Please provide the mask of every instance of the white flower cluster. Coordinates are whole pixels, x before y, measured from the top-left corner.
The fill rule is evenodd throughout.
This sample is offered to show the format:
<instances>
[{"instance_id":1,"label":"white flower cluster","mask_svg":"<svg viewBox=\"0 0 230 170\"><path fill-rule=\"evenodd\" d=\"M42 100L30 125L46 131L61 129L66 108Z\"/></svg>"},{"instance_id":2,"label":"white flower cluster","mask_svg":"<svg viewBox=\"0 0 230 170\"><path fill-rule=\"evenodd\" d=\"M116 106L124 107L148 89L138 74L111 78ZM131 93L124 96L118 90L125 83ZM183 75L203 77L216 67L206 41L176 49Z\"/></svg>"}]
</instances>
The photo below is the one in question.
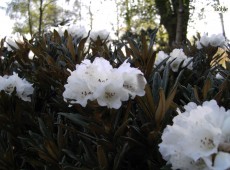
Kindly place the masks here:
<instances>
[{"instance_id":1,"label":"white flower cluster","mask_svg":"<svg viewBox=\"0 0 230 170\"><path fill-rule=\"evenodd\" d=\"M200 40L196 42L197 48L198 49L203 49L201 48L206 47L210 45L214 47L222 47L226 44L226 40L224 36L221 34L212 34L210 37L206 34L204 34L200 39Z\"/></svg>"},{"instance_id":2,"label":"white flower cluster","mask_svg":"<svg viewBox=\"0 0 230 170\"><path fill-rule=\"evenodd\" d=\"M107 38L109 39L110 38L109 35L110 34L107 30L103 29L105 30L92 31L90 34L90 39L91 37L94 41L97 40L98 36L101 37L99 38L103 40Z\"/></svg>"},{"instance_id":3,"label":"white flower cluster","mask_svg":"<svg viewBox=\"0 0 230 170\"><path fill-rule=\"evenodd\" d=\"M64 100L68 100L71 104L78 103L85 107L88 100L92 101L96 99L100 106L106 106L109 108L113 108L118 109L122 105L121 101L127 101L130 95L132 99L137 95L142 97L145 93L144 89L147 82L142 73L139 69L130 67L130 64L126 61L118 68L113 68L108 61L101 57L96 57L94 61L91 64L90 60L86 59L79 65L76 65L76 70L72 72L67 81L68 83L64 86L65 90L63 94Z\"/></svg>"},{"instance_id":4,"label":"white flower cluster","mask_svg":"<svg viewBox=\"0 0 230 170\"><path fill-rule=\"evenodd\" d=\"M159 51L157 54L156 61L155 59L154 67L158 66L162 61L169 57L168 54L167 54L163 51ZM163 70L164 66L162 65L160 68L160 70Z\"/></svg>"},{"instance_id":5,"label":"white flower cluster","mask_svg":"<svg viewBox=\"0 0 230 170\"><path fill-rule=\"evenodd\" d=\"M22 44L24 44L23 36L19 33L18 32L16 33L6 37L6 42L5 40L4 46L6 47L8 51L13 51L13 48L12 50L11 46L17 49L19 49L18 45L17 44L17 43ZM25 34L24 37L29 40L30 38L31 40L31 36L29 34Z\"/></svg>"},{"instance_id":6,"label":"white flower cluster","mask_svg":"<svg viewBox=\"0 0 230 170\"><path fill-rule=\"evenodd\" d=\"M31 101L31 99L29 95L33 94L34 89L30 83L24 79L21 79L18 75L17 73L13 73L13 75L9 76L6 75L2 77L1 75L0 78L0 91L4 90L7 94L11 95L15 88L16 88L17 96L21 99L25 101Z\"/></svg>"},{"instance_id":7,"label":"white flower cluster","mask_svg":"<svg viewBox=\"0 0 230 170\"><path fill-rule=\"evenodd\" d=\"M182 62L183 62L182 66L184 67L187 66L187 68L191 70L192 68L193 63L191 62L190 61L193 59L190 57L188 57L184 54L183 49L174 49L169 55L163 52L164 51L159 51L157 55L156 61L155 62L155 66L160 64L162 61L168 57L170 58L167 61L167 63L172 63L170 64L170 68L171 68L173 72L178 72L179 67ZM162 67L159 69L163 69L163 67ZM191 63L189 64L188 64L189 62Z\"/></svg>"},{"instance_id":8,"label":"white flower cluster","mask_svg":"<svg viewBox=\"0 0 230 170\"><path fill-rule=\"evenodd\" d=\"M78 37L83 37L87 35L87 33L85 27L81 26L83 27L79 27L79 26L75 24L70 24L72 25L68 25L60 26L60 25L57 27L52 27L48 30L52 32L55 30L57 31L60 36L64 36L64 32L66 31L73 37L77 36Z\"/></svg>"},{"instance_id":9,"label":"white flower cluster","mask_svg":"<svg viewBox=\"0 0 230 170\"><path fill-rule=\"evenodd\" d=\"M223 80L225 78L219 73L217 73L215 77L217 78L215 79Z\"/></svg>"},{"instance_id":10,"label":"white flower cluster","mask_svg":"<svg viewBox=\"0 0 230 170\"><path fill-rule=\"evenodd\" d=\"M75 24L70 24L72 25L68 25L60 26L60 25L57 27L52 27L48 30L52 32L55 30L57 31L60 36L64 36L64 32L66 31L73 37L77 36L78 37L86 37L87 35L87 33L85 27L79 27L79 26ZM98 39L97 38L99 35L100 39L104 39L109 38L109 33L108 31L104 29L105 30L95 30L90 32L90 38L94 40L94 41Z\"/></svg>"},{"instance_id":11,"label":"white flower cluster","mask_svg":"<svg viewBox=\"0 0 230 170\"><path fill-rule=\"evenodd\" d=\"M181 113L173 119L173 125L171 126L168 125L164 131L162 137L162 143L159 144L159 150L163 157L168 163L168 164L172 164L172 169L191 170L225 170L230 168L230 155L229 151L230 141L230 110L226 111L223 107L218 106L215 100L214 100L204 102L201 106L197 106L196 104L192 102L185 106L185 112Z\"/></svg>"}]
</instances>

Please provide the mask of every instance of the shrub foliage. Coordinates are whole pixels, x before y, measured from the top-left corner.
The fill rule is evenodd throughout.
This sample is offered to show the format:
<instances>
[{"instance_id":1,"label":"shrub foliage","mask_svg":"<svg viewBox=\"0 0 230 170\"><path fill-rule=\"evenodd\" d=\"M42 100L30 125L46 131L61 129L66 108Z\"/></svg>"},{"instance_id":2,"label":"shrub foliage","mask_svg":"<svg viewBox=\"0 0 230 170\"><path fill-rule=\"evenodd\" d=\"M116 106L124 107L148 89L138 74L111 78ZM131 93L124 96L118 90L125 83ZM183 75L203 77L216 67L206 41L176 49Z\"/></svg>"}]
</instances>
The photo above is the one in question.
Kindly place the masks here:
<instances>
[{"instance_id":1,"label":"shrub foliage","mask_svg":"<svg viewBox=\"0 0 230 170\"><path fill-rule=\"evenodd\" d=\"M230 56L228 49L218 53L218 47L209 46L198 50L195 45L187 42L180 46L187 56L191 55L194 69L190 70L180 64L178 72L173 72L170 68L170 63L165 59L158 66L154 66L156 58L156 52L154 48L157 29L150 34L143 32L137 37L125 37L121 40L114 43L107 39L90 39L89 35L85 37L72 36L66 31L62 37L56 31L45 34L41 37L34 37L29 40L24 37L24 43L18 43L19 49L12 47L13 51L8 51L4 45L5 39L1 39L0 56L0 76L11 75L15 72L21 77L33 84L34 91L31 97L31 102L21 100L16 94L16 90L10 95L1 90L0 98L0 170L26 169L86 170L107 170L170 169L160 155L158 145L161 141L161 134L167 124L171 124L177 108L183 109L183 105L192 101L199 104L207 100L215 99L220 106L230 109L230 64L229 60ZM132 67L138 68L143 72L147 82L145 89L145 96L141 97L138 96L123 103L121 107L117 110L99 106L96 101L90 101L85 108L78 104L71 105L63 100L62 96L67 79L70 75L69 70L74 71L76 64L80 64L83 59L89 59L93 61L95 57L104 57L115 68L119 67L127 58ZM31 50L34 55L33 60L28 57ZM215 75L221 75L221 80ZM165 69L160 69L162 65ZM226 61L222 62L224 57Z\"/></svg>"}]
</instances>

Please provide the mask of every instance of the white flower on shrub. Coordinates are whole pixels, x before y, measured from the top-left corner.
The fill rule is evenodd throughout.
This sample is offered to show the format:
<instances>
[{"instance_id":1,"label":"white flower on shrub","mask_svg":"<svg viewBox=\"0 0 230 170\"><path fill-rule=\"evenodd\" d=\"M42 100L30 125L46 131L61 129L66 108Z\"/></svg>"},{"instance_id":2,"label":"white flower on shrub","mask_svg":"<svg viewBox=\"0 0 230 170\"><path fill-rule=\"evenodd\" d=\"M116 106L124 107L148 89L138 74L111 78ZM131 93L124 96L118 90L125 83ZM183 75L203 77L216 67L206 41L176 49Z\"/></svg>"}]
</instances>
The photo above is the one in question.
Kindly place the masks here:
<instances>
[{"instance_id":1,"label":"white flower on shrub","mask_svg":"<svg viewBox=\"0 0 230 170\"><path fill-rule=\"evenodd\" d=\"M185 59L183 65L184 67L185 65L187 69L188 68L190 70L194 69L193 68L193 64L192 59L193 58L189 57Z\"/></svg>"},{"instance_id":2,"label":"white flower on shrub","mask_svg":"<svg viewBox=\"0 0 230 170\"><path fill-rule=\"evenodd\" d=\"M212 36L211 34L210 41L210 45L216 47L220 47L224 46L226 42L225 37L221 34L213 34Z\"/></svg>"},{"instance_id":3,"label":"white flower on shrub","mask_svg":"<svg viewBox=\"0 0 230 170\"><path fill-rule=\"evenodd\" d=\"M197 48L198 49L202 49L204 45L204 47L206 47L210 45L214 47L222 47L226 44L226 40L224 36L221 34L212 34L210 37L206 34L204 34L200 39L200 40L196 42Z\"/></svg>"},{"instance_id":4,"label":"white flower on shrub","mask_svg":"<svg viewBox=\"0 0 230 170\"><path fill-rule=\"evenodd\" d=\"M16 33L12 35L7 37L6 38L5 44L4 44L8 51L12 51L13 49L12 50L11 46L17 49L19 49L18 45L16 44L18 43L22 44L24 43L23 39L23 35L22 37L19 33Z\"/></svg>"},{"instance_id":5,"label":"white flower on shrub","mask_svg":"<svg viewBox=\"0 0 230 170\"><path fill-rule=\"evenodd\" d=\"M75 104L73 103L78 103L82 105L84 108L86 105L88 100L92 100L91 101L94 99L93 94L93 90L92 92L88 86L87 82L81 79L72 80L68 79L68 84L65 85L65 88L69 90L64 90L63 97L72 101L69 103Z\"/></svg>"},{"instance_id":6,"label":"white flower on shrub","mask_svg":"<svg viewBox=\"0 0 230 170\"><path fill-rule=\"evenodd\" d=\"M156 61L155 59L154 67L158 66L162 61L169 57L168 54L164 53L166 52L160 51L157 53ZM160 70L163 70L164 67L163 64L160 68Z\"/></svg>"},{"instance_id":7,"label":"white flower on shrub","mask_svg":"<svg viewBox=\"0 0 230 170\"><path fill-rule=\"evenodd\" d=\"M19 49L18 44L17 46L17 42L19 44L24 44L23 36L28 40L32 39L31 38L30 34L26 34L22 36L21 34L17 32L17 33L11 35L6 37L6 39L4 45L7 49L9 51L13 51L13 48L12 50L11 46L17 49Z\"/></svg>"},{"instance_id":8,"label":"white flower on shrub","mask_svg":"<svg viewBox=\"0 0 230 170\"><path fill-rule=\"evenodd\" d=\"M84 26L79 26L76 24L72 24L68 26L67 29L67 31L70 35L71 33L71 36L83 37L87 35L87 34L86 30Z\"/></svg>"},{"instance_id":9,"label":"white flower on shrub","mask_svg":"<svg viewBox=\"0 0 230 170\"><path fill-rule=\"evenodd\" d=\"M71 24L69 25L65 25L63 26L59 25L56 27L51 27L49 30L49 31L54 32L54 30L56 30L60 36L64 36L64 32L67 31L69 35L70 34L73 37L77 36L78 37L83 37L87 35L85 27L76 25L77 24Z\"/></svg>"},{"instance_id":10,"label":"white flower on shrub","mask_svg":"<svg viewBox=\"0 0 230 170\"><path fill-rule=\"evenodd\" d=\"M134 99L136 95L140 96L144 96L145 92L144 90L146 83L147 83L145 78L144 78L143 74L139 69L130 67L130 63L127 62L127 60L116 70L122 77L120 78L124 81L123 83L123 87L128 94L131 95L131 98Z\"/></svg>"},{"instance_id":11,"label":"white flower on shrub","mask_svg":"<svg viewBox=\"0 0 230 170\"><path fill-rule=\"evenodd\" d=\"M217 77L215 78L220 80L225 78L219 73L217 73L215 77Z\"/></svg>"},{"instance_id":12,"label":"white flower on shrub","mask_svg":"<svg viewBox=\"0 0 230 170\"><path fill-rule=\"evenodd\" d=\"M28 54L28 57L31 61L32 60L35 58L39 58L33 53L34 52L30 50Z\"/></svg>"},{"instance_id":13,"label":"white flower on shrub","mask_svg":"<svg viewBox=\"0 0 230 170\"><path fill-rule=\"evenodd\" d=\"M6 75L2 77L0 75L0 91L4 91L10 95L11 95L15 88L16 88L16 95L21 99L25 101L31 101L30 95L33 94L34 89L30 83L24 79L21 79L18 75L17 73L13 73L13 75L7 76Z\"/></svg>"},{"instance_id":14,"label":"white flower on shrub","mask_svg":"<svg viewBox=\"0 0 230 170\"><path fill-rule=\"evenodd\" d=\"M218 106L215 100L213 100L204 102L201 106L197 106L196 104L192 102L185 106L185 112L181 113L173 119L173 126L168 125L165 129L162 136L162 143L159 144L159 150L165 160L170 164L172 164L172 169L195 169L193 170L199 169L206 170L204 169L222 170L230 168L230 153L219 150L220 146L226 143L230 144L230 110L226 111L223 107Z\"/></svg>"},{"instance_id":15,"label":"white flower on shrub","mask_svg":"<svg viewBox=\"0 0 230 170\"><path fill-rule=\"evenodd\" d=\"M110 34L107 30L103 29L105 30L91 31L90 34L90 38L94 40L94 41L97 40L98 36L101 37L99 38L103 40L107 38L109 39L109 34Z\"/></svg>"},{"instance_id":16,"label":"white flower on shrub","mask_svg":"<svg viewBox=\"0 0 230 170\"><path fill-rule=\"evenodd\" d=\"M111 78L107 84L103 87L98 87L98 89L95 93L95 94L97 97L97 101L100 106L106 106L109 108L113 108L117 109L121 107L122 102L120 101L124 101L128 100L128 93L124 90L123 85L123 80L121 79L113 79ZM122 77L120 76L119 76L120 78Z\"/></svg>"},{"instance_id":17,"label":"white flower on shrub","mask_svg":"<svg viewBox=\"0 0 230 170\"><path fill-rule=\"evenodd\" d=\"M179 67L183 61L182 67L185 67L191 59L192 58L189 58L184 54L183 49L175 49L169 54L170 56L170 57L167 61L167 63L170 63L170 66L173 72L177 72L179 68ZM190 69L192 69L192 61L187 68Z\"/></svg>"},{"instance_id":18,"label":"white flower on shrub","mask_svg":"<svg viewBox=\"0 0 230 170\"><path fill-rule=\"evenodd\" d=\"M197 48L199 49L203 48L202 45L206 47L209 45L210 41L210 36L209 38L207 34L204 34L200 39L200 40L196 42Z\"/></svg>"},{"instance_id":19,"label":"white flower on shrub","mask_svg":"<svg viewBox=\"0 0 230 170\"><path fill-rule=\"evenodd\" d=\"M92 63L87 59L83 60L81 64L76 66L76 70L72 71L70 75L67 80L67 84L64 86L65 90L63 94L64 100L66 100L73 104L78 103L85 107L88 100L97 100L98 104L102 106L106 106L109 108L113 108L118 109L121 105L123 101L128 101L129 97L133 98L137 95L142 97L145 93L144 89L147 82L144 77L142 72L136 68L131 68L129 62L128 64L126 60L119 68L113 68L108 61L100 57L96 57Z\"/></svg>"},{"instance_id":20,"label":"white flower on shrub","mask_svg":"<svg viewBox=\"0 0 230 170\"><path fill-rule=\"evenodd\" d=\"M49 31L52 32L54 32L54 30L57 31L60 36L64 36L64 33L67 28L68 27L59 25L56 27L50 27Z\"/></svg>"}]
</instances>

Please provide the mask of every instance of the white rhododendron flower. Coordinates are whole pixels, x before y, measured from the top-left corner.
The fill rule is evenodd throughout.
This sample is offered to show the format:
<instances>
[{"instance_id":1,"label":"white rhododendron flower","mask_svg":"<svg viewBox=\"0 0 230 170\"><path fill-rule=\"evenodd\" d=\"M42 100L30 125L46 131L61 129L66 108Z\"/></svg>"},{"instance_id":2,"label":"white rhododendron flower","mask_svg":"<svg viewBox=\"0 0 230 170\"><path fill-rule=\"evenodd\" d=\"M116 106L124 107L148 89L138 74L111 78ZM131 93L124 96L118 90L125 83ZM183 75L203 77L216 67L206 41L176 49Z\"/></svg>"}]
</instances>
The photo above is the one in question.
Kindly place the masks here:
<instances>
[{"instance_id":1,"label":"white rhododendron flower","mask_svg":"<svg viewBox=\"0 0 230 170\"><path fill-rule=\"evenodd\" d=\"M99 88L98 92L97 90L97 101L100 106L107 106L108 108L112 108L119 109L122 103L120 102L125 100L122 99L124 99L128 100L128 95L124 90L122 87L123 85L122 80L120 81L116 79L111 79L111 80L107 85L102 88Z\"/></svg>"},{"instance_id":2,"label":"white rhododendron flower","mask_svg":"<svg viewBox=\"0 0 230 170\"><path fill-rule=\"evenodd\" d=\"M214 47L220 47L224 46L226 42L225 37L221 34L213 34L212 36L211 34L210 41L210 45Z\"/></svg>"},{"instance_id":3,"label":"white rhododendron flower","mask_svg":"<svg viewBox=\"0 0 230 170\"><path fill-rule=\"evenodd\" d=\"M56 27L50 27L49 31L54 32L54 30L56 30L60 36L64 36L64 33L67 28L68 27L64 26L59 25Z\"/></svg>"},{"instance_id":4,"label":"white rhododendron flower","mask_svg":"<svg viewBox=\"0 0 230 170\"><path fill-rule=\"evenodd\" d=\"M145 92L144 90L146 83L147 83L145 78L144 78L143 74L139 69L130 67L130 63L127 63L127 59L117 70L117 72L119 72L122 76L123 81L124 79L123 88L128 92L131 96L133 100L137 94L139 96L144 96Z\"/></svg>"},{"instance_id":5,"label":"white rhododendron flower","mask_svg":"<svg viewBox=\"0 0 230 170\"><path fill-rule=\"evenodd\" d=\"M88 100L92 100L94 99L93 95L93 91L90 90L86 81L79 79L74 80L68 79L68 84L65 85L65 88L69 90L64 91L63 96L65 98L71 100L71 103L78 103L82 105L84 108L86 105Z\"/></svg>"},{"instance_id":6,"label":"white rhododendron flower","mask_svg":"<svg viewBox=\"0 0 230 170\"><path fill-rule=\"evenodd\" d=\"M72 36L75 37L73 36L81 37L85 37L87 34L86 30L84 26L79 26L75 24L71 24L73 25L69 25L67 28L67 32Z\"/></svg>"},{"instance_id":7,"label":"white rhododendron flower","mask_svg":"<svg viewBox=\"0 0 230 170\"><path fill-rule=\"evenodd\" d=\"M39 58L30 50L28 54L28 58L31 60L33 60L35 58Z\"/></svg>"},{"instance_id":8,"label":"white rhododendron flower","mask_svg":"<svg viewBox=\"0 0 230 170\"><path fill-rule=\"evenodd\" d=\"M226 44L226 40L224 36L221 34L212 34L210 37L206 34L204 34L200 39L200 40L196 42L197 48L198 49L203 49L201 48L206 47L210 45L214 47L222 47Z\"/></svg>"},{"instance_id":9,"label":"white rhododendron flower","mask_svg":"<svg viewBox=\"0 0 230 170\"><path fill-rule=\"evenodd\" d=\"M183 66L187 66L185 67L188 68L190 70L194 69L193 68L193 64L192 59L194 58L189 57L191 58L186 58L183 63Z\"/></svg>"},{"instance_id":10,"label":"white rhododendron flower","mask_svg":"<svg viewBox=\"0 0 230 170\"><path fill-rule=\"evenodd\" d=\"M204 34L200 39L200 41L197 41L196 44L198 49L204 48L202 46L202 45L206 47L209 45L210 41L210 36L209 38L207 34Z\"/></svg>"},{"instance_id":11,"label":"white rhododendron flower","mask_svg":"<svg viewBox=\"0 0 230 170\"><path fill-rule=\"evenodd\" d=\"M225 152L218 152L215 158L213 168L215 170L224 170L229 169L230 165L230 154Z\"/></svg>"},{"instance_id":12,"label":"white rhododendron flower","mask_svg":"<svg viewBox=\"0 0 230 170\"><path fill-rule=\"evenodd\" d=\"M13 47L17 49L19 49L18 44L17 46L17 42L19 44L24 44L23 36L19 33L18 32L14 34L6 37L6 42L5 40L4 46L8 49L6 50L10 51L14 50L11 48ZM29 34L25 34L24 36L27 40L31 39L31 36Z\"/></svg>"},{"instance_id":13,"label":"white rhododendron flower","mask_svg":"<svg viewBox=\"0 0 230 170\"><path fill-rule=\"evenodd\" d=\"M192 62L189 61L192 60L192 58L188 58L183 51L183 49L175 49L169 54L170 56L170 57L168 61L166 62L171 64L170 65L170 66L173 72L178 72L179 67L182 62L183 62L182 66L185 67L188 63L189 62L191 63L187 66L188 69L192 69Z\"/></svg>"},{"instance_id":14,"label":"white rhododendron flower","mask_svg":"<svg viewBox=\"0 0 230 170\"><path fill-rule=\"evenodd\" d=\"M83 60L81 64L76 66L76 70L72 71L70 75L67 80L67 84L64 86L65 90L63 94L64 100L68 101L73 104L78 103L85 107L88 100L96 100L100 106L106 106L109 108L113 108L117 109L121 107L122 101L128 101L129 97L133 98L137 95L142 97L145 93L144 89L147 82L144 77L142 72L136 68L131 68L129 62L128 64L126 60L119 68L113 68L108 61L100 57L96 57L92 64L91 61L87 59Z\"/></svg>"},{"instance_id":15,"label":"white rhododendron flower","mask_svg":"<svg viewBox=\"0 0 230 170\"><path fill-rule=\"evenodd\" d=\"M30 95L33 94L34 89L30 83L24 79L21 79L18 75L17 73L13 73L13 75L9 76L5 76L1 77L0 75L0 82L1 86L0 87L0 91L2 91L2 90L9 94L11 94L14 90L16 87L16 95L21 99L25 101L31 101L31 99Z\"/></svg>"},{"instance_id":16,"label":"white rhododendron flower","mask_svg":"<svg viewBox=\"0 0 230 170\"><path fill-rule=\"evenodd\" d=\"M85 27L81 26L80 28L79 26L75 24L70 24L72 25L65 25L63 26L59 25L56 27L51 27L49 30L49 31L54 32L54 30L56 30L60 36L64 36L64 32L67 31L69 35L70 34L73 37L77 36L78 37L83 37L87 35L87 33Z\"/></svg>"},{"instance_id":17,"label":"white rhododendron flower","mask_svg":"<svg viewBox=\"0 0 230 170\"><path fill-rule=\"evenodd\" d=\"M160 51L157 53L156 61L155 59L154 67L156 67L158 65L164 60L169 57L168 54L164 53L166 52ZM161 70L165 67L163 66L161 66L160 69Z\"/></svg>"},{"instance_id":18,"label":"white rhododendron flower","mask_svg":"<svg viewBox=\"0 0 230 170\"><path fill-rule=\"evenodd\" d=\"M103 40L107 38L109 38L109 34L111 34L106 30L105 29L103 30L94 31L90 32L90 38L94 40L94 41L97 40L97 39L99 35L100 39L104 39Z\"/></svg>"},{"instance_id":19,"label":"white rhododendron flower","mask_svg":"<svg viewBox=\"0 0 230 170\"><path fill-rule=\"evenodd\" d=\"M155 60L154 67L155 67L161 63L164 60L169 57L169 58L166 63L170 63L170 68L171 68L173 72L178 72L179 67L182 62L183 62L182 67L185 67L191 70L192 70L193 66L192 58L191 57L187 57L183 51L183 49L174 49L169 55L163 52L164 51L159 51L157 55L156 62ZM160 70L162 70L164 67L165 66L161 66Z\"/></svg>"},{"instance_id":20,"label":"white rhododendron flower","mask_svg":"<svg viewBox=\"0 0 230 170\"><path fill-rule=\"evenodd\" d=\"M219 151L219 149L223 144L230 143L230 134L229 130L230 126L230 110L226 111L223 107L218 106L215 100L214 100L204 102L201 106L199 106L192 102L184 107L185 112L181 113L173 119L173 125L171 126L168 125L164 131L162 137L162 143L159 144L159 150L166 161L171 164L173 169L195 169L193 170L200 169L204 170L206 169L217 170L226 169L230 168L230 154L227 152Z\"/></svg>"},{"instance_id":21,"label":"white rhododendron flower","mask_svg":"<svg viewBox=\"0 0 230 170\"><path fill-rule=\"evenodd\" d=\"M217 78L215 79L224 79L224 77L219 73L217 73L215 77Z\"/></svg>"}]
</instances>

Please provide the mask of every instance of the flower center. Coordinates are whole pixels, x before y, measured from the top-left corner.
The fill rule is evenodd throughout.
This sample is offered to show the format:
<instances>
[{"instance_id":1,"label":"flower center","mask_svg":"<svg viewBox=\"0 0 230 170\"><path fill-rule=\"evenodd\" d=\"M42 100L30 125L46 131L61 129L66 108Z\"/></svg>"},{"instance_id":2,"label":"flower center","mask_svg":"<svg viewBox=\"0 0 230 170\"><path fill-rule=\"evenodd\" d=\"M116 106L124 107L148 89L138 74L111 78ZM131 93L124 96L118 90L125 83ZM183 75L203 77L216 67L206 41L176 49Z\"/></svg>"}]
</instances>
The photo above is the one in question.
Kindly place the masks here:
<instances>
[{"instance_id":1,"label":"flower center","mask_svg":"<svg viewBox=\"0 0 230 170\"><path fill-rule=\"evenodd\" d=\"M105 92L105 98L107 99L111 99L114 95L115 97L115 92Z\"/></svg>"},{"instance_id":2,"label":"flower center","mask_svg":"<svg viewBox=\"0 0 230 170\"><path fill-rule=\"evenodd\" d=\"M81 94L81 98L83 98L87 96L88 95L94 94L90 91L89 92L85 91L82 91Z\"/></svg>"},{"instance_id":3,"label":"flower center","mask_svg":"<svg viewBox=\"0 0 230 170\"><path fill-rule=\"evenodd\" d=\"M200 144L200 148L202 148L211 149L215 147L215 145L212 139L207 137L205 137L205 138L200 140L201 146Z\"/></svg>"}]
</instances>

